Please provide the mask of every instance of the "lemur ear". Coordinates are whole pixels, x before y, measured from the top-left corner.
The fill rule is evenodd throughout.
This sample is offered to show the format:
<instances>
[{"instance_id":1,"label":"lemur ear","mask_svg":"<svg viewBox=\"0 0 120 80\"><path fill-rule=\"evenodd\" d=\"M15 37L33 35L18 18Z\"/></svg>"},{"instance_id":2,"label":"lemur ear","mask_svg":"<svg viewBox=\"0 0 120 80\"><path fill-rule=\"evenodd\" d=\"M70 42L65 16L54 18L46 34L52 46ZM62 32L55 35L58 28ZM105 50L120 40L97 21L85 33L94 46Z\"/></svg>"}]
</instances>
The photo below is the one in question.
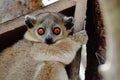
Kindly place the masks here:
<instances>
[{"instance_id":1,"label":"lemur ear","mask_svg":"<svg viewBox=\"0 0 120 80\"><path fill-rule=\"evenodd\" d=\"M65 15L64 20L65 26L67 30L71 29L74 25L74 18L72 17L66 17Z\"/></svg>"},{"instance_id":2,"label":"lemur ear","mask_svg":"<svg viewBox=\"0 0 120 80\"><path fill-rule=\"evenodd\" d=\"M34 26L36 22L36 18L32 16L26 15L25 18L25 23L28 27L29 28L35 27Z\"/></svg>"}]
</instances>

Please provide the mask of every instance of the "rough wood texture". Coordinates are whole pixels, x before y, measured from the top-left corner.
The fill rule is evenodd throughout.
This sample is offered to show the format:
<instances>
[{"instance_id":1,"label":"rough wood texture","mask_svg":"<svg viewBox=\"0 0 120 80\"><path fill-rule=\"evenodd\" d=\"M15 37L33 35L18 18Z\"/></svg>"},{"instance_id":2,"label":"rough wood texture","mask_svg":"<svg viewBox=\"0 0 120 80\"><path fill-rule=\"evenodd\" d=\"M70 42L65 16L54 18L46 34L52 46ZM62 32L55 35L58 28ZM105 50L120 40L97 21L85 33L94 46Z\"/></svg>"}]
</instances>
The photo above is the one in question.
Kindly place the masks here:
<instances>
[{"instance_id":1,"label":"rough wood texture","mask_svg":"<svg viewBox=\"0 0 120 80\"><path fill-rule=\"evenodd\" d=\"M45 8L38 10L35 11L29 14L30 15L34 16L39 14L39 13L48 11L53 12L59 12L71 7L76 5L76 1L74 0L60 0L60 1ZM10 21L0 24L0 34L4 33L8 31L13 30L20 27L24 25L24 16L20 16L22 17L19 17Z\"/></svg>"},{"instance_id":2,"label":"rough wood texture","mask_svg":"<svg viewBox=\"0 0 120 80\"><path fill-rule=\"evenodd\" d=\"M41 6L41 0L0 0L0 24L7 21L11 20L22 15L32 12L34 10L38 9L39 8L40 10Z\"/></svg>"},{"instance_id":3,"label":"rough wood texture","mask_svg":"<svg viewBox=\"0 0 120 80\"><path fill-rule=\"evenodd\" d=\"M100 3L101 3L101 7L102 11L105 24L106 28L107 38L107 45L106 62L103 66L102 65L100 69L102 74L104 78L104 80L120 80L120 7L119 3L120 5L120 0L101 0Z\"/></svg>"},{"instance_id":4,"label":"rough wood texture","mask_svg":"<svg viewBox=\"0 0 120 80\"><path fill-rule=\"evenodd\" d=\"M87 4L87 0L77 0L75 11L75 17L74 15L75 19L75 28L74 32L75 32L79 31L83 29L85 24L83 23L85 23L86 15Z\"/></svg>"}]
</instances>

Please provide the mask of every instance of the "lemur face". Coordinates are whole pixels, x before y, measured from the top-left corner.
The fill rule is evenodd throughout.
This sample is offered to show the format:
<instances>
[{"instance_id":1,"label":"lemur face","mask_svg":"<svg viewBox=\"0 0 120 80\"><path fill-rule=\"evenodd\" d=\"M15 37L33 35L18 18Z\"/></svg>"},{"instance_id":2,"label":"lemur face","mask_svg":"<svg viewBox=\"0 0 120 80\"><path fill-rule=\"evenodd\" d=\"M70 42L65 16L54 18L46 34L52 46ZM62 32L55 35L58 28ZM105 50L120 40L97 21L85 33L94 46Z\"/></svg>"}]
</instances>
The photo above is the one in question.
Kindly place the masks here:
<instances>
[{"instance_id":1,"label":"lemur face","mask_svg":"<svg viewBox=\"0 0 120 80\"><path fill-rule=\"evenodd\" d=\"M25 16L25 22L28 27L28 29L25 35L25 38L32 41L42 42L47 44L51 44L54 43L59 40L66 37L72 32L73 26L73 19L72 17L68 17L61 15L63 14L57 13L50 12L46 13L43 13L35 17L27 16L29 15Z\"/></svg>"}]
</instances>

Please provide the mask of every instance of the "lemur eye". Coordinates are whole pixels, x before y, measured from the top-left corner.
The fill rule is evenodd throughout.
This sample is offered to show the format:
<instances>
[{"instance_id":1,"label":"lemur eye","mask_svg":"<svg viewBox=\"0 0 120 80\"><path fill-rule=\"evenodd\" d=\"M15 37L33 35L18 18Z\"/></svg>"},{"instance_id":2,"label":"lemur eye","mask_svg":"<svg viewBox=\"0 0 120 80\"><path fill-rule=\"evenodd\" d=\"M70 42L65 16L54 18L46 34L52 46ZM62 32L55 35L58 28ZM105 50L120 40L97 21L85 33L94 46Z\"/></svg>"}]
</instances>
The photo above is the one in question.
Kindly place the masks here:
<instances>
[{"instance_id":1,"label":"lemur eye","mask_svg":"<svg viewBox=\"0 0 120 80\"><path fill-rule=\"evenodd\" d=\"M61 31L59 27L57 27L53 29L53 33L56 35L59 35Z\"/></svg>"},{"instance_id":2,"label":"lemur eye","mask_svg":"<svg viewBox=\"0 0 120 80\"><path fill-rule=\"evenodd\" d=\"M43 28L39 28L38 30L38 34L41 35L42 35L46 32L45 31Z\"/></svg>"}]
</instances>

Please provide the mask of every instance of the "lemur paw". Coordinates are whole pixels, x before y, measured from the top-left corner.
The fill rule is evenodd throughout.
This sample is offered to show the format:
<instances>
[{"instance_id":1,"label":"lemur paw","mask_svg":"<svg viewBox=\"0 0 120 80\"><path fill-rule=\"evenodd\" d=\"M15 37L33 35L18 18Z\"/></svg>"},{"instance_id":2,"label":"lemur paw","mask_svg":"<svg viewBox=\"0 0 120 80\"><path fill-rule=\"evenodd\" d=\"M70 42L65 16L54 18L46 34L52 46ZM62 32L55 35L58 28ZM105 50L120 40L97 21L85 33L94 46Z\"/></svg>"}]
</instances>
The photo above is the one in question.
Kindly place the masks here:
<instances>
[{"instance_id":1,"label":"lemur paw","mask_svg":"<svg viewBox=\"0 0 120 80\"><path fill-rule=\"evenodd\" d=\"M78 32L74 34L73 33L72 39L81 44L86 44L88 40L88 36L85 30L83 30Z\"/></svg>"}]
</instances>

